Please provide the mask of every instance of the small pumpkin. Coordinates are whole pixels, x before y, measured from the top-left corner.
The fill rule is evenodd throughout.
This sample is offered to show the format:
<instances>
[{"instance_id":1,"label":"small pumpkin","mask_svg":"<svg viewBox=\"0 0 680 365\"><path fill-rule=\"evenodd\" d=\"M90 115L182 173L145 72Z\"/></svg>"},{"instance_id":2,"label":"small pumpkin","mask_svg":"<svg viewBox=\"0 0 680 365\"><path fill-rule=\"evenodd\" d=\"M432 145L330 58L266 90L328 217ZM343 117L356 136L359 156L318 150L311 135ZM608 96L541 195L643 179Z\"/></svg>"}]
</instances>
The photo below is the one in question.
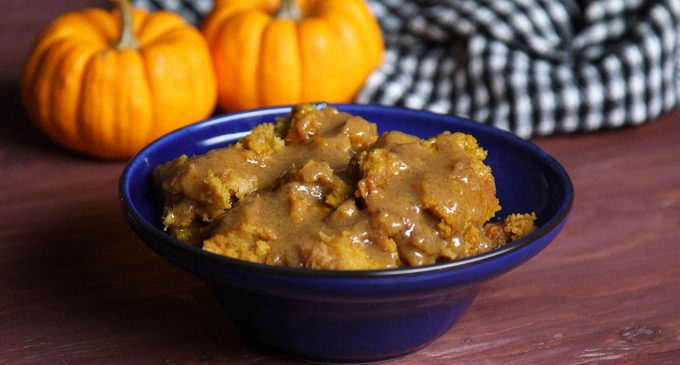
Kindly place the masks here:
<instances>
[{"instance_id":1,"label":"small pumpkin","mask_svg":"<svg viewBox=\"0 0 680 365\"><path fill-rule=\"evenodd\" d=\"M142 10L132 8L128 0L117 0L119 9L109 12L96 8L64 14L51 22L42 32L27 61L22 80L22 99L31 117L48 136L69 149L102 158L123 158L131 156L146 144L164 133L208 116L213 112L216 101L216 81L207 43L199 31L171 12L161 11L150 14Z\"/></svg>"},{"instance_id":2,"label":"small pumpkin","mask_svg":"<svg viewBox=\"0 0 680 365\"><path fill-rule=\"evenodd\" d=\"M232 111L272 105L288 104L312 101L347 102L351 101L371 71L382 62L384 50L383 38L378 23L363 0L308 0L304 1L284 0L219 0L203 24L203 30L210 47L217 76L219 105L223 110Z\"/></svg>"}]
</instances>

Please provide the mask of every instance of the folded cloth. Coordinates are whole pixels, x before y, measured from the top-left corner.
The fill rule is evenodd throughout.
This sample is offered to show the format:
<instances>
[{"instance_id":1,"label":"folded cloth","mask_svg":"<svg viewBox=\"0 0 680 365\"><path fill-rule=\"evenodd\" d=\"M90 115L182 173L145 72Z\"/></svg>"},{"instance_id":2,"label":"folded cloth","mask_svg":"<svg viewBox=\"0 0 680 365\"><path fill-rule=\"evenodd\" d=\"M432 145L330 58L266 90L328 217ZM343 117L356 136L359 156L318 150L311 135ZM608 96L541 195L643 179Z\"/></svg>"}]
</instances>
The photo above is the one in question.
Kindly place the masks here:
<instances>
[{"instance_id":1,"label":"folded cloth","mask_svg":"<svg viewBox=\"0 0 680 365\"><path fill-rule=\"evenodd\" d=\"M385 62L368 79L356 98L356 102L402 106L464 116L511 131L524 138L540 135L600 130L644 123L677 106L680 102L680 1L676 0L419 0L368 0L369 4L381 23L387 47ZM212 7L213 0L135 0L136 5L152 9L164 8L180 12L191 22L198 23Z\"/></svg>"}]
</instances>

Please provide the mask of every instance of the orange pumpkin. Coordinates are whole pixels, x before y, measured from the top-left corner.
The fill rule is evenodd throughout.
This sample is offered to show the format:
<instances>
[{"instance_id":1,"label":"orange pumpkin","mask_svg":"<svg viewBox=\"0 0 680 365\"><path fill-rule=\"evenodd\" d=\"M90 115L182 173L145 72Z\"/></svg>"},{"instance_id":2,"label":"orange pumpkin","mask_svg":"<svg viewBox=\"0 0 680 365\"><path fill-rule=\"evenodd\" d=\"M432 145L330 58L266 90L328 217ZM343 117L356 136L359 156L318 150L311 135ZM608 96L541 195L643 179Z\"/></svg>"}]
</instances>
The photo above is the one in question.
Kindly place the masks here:
<instances>
[{"instance_id":1,"label":"orange pumpkin","mask_svg":"<svg viewBox=\"0 0 680 365\"><path fill-rule=\"evenodd\" d=\"M103 158L122 158L131 156L147 143L164 133L208 116L213 112L216 101L216 82L208 47L200 32L173 13L161 11L150 14L130 7L129 0L117 0L120 9L110 13L100 9L90 9L65 14L55 19L41 34L27 62L22 79L22 95L24 103L31 117L48 136L69 149Z\"/></svg>"},{"instance_id":2,"label":"orange pumpkin","mask_svg":"<svg viewBox=\"0 0 680 365\"><path fill-rule=\"evenodd\" d=\"M203 24L203 31L210 46L218 82L219 105L223 110L232 111L272 105L288 104L312 101L347 102L352 100L371 71L382 62L384 47L381 31L370 10L363 0L309 0L296 2L292 0L218 0L215 7Z\"/></svg>"}]
</instances>

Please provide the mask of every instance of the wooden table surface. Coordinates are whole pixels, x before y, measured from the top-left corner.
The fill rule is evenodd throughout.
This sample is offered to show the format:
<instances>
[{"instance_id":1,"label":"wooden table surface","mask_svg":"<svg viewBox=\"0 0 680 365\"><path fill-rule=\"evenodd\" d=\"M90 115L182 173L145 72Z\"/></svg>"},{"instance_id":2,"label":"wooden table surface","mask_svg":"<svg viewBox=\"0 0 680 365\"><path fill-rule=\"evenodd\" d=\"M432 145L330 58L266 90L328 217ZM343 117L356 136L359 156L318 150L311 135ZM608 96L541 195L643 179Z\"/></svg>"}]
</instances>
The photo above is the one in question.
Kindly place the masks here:
<instances>
[{"instance_id":1,"label":"wooden table surface","mask_svg":"<svg viewBox=\"0 0 680 365\"><path fill-rule=\"evenodd\" d=\"M0 130L0 364L294 364L248 341L224 314L204 283L163 260L146 247L133 233L123 219L117 200L117 184L124 162L101 162L66 152L43 137L29 121L19 101L18 84L22 65L35 35L54 15L93 4L109 7L108 1L40 1L3 0L0 4L0 101L2 116ZM562 162L572 177L576 193L573 214L562 234L543 252L523 266L484 285L475 303L457 326L428 347L389 364L680 364L680 129L680 110L676 110L649 124L635 128L584 135L543 138L534 141Z\"/></svg>"}]
</instances>

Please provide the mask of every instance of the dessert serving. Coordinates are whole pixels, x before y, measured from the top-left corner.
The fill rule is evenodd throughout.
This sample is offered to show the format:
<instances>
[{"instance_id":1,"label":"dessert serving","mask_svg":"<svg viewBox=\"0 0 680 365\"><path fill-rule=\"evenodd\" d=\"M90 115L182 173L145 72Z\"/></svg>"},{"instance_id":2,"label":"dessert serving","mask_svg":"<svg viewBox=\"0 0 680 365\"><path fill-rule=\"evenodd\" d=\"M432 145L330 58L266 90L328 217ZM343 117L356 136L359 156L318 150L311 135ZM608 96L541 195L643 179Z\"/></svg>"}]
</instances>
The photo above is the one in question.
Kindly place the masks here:
<instances>
[{"instance_id":1,"label":"dessert serving","mask_svg":"<svg viewBox=\"0 0 680 365\"><path fill-rule=\"evenodd\" d=\"M509 215L500 220L494 216L501 209L491 168L484 164L487 153L470 134L447 132L425 139L397 131L378 134L376 124L330 107L317 108L309 103L293 107L290 116L259 125L237 143L191 157L185 155L158 166L154 172L154 181L161 191L164 199L163 225L175 237L214 253L243 260L273 265L318 269L349 270L383 269L427 265L481 254L524 236L534 230L535 214L526 212Z\"/></svg>"}]
</instances>

